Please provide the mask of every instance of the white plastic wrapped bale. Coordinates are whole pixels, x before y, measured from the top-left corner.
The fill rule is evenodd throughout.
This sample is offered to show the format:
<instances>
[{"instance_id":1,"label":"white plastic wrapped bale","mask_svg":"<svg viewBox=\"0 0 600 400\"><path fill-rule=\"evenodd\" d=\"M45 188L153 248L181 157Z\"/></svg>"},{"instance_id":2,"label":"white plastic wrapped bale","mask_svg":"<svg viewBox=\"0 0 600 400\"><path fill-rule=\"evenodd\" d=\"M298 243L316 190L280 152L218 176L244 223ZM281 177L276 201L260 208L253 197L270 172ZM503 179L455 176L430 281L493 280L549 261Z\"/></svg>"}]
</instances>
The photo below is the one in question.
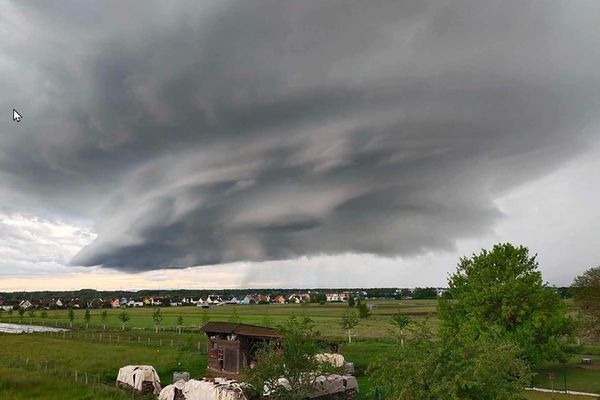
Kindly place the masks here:
<instances>
[{"instance_id":1,"label":"white plastic wrapped bale","mask_svg":"<svg viewBox=\"0 0 600 400\"><path fill-rule=\"evenodd\" d=\"M158 397L158 400L179 400L178 397L185 398L183 395L177 396L180 392L181 394L186 381L184 380L180 380L172 384L168 385L162 389Z\"/></svg>"},{"instance_id":2,"label":"white plastic wrapped bale","mask_svg":"<svg viewBox=\"0 0 600 400\"><path fill-rule=\"evenodd\" d=\"M358 386L356 378L352 376L332 374L325 376L321 376L316 379L313 393L309 396L314 399L321 398L330 398L329 396L336 394L342 394L352 392L354 397L358 389Z\"/></svg>"},{"instance_id":3,"label":"white plastic wrapped bale","mask_svg":"<svg viewBox=\"0 0 600 400\"><path fill-rule=\"evenodd\" d=\"M322 363L328 363L336 367L344 367L345 365L345 360L343 355L334 353L320 353L315 356L317 360L318 361Z\"/></svg>"},{"instance_id":4,"label":"white plastic wrapped bale","mask_svg":"<svg viewBox=\"0 0 600 400\"><path fill-rule=\"evenodd\" d=\"M185 383L182 389L182 392L186 400L246 400L239 382L222 378L217 378L212 381L206 380L191 380Z\"/></svg>"},{"instance_id":5,"label":"white plastic wrapped bale","mask_svg":"<svg viewBox=\"0 0 600 400\"><path fill-rule=\"evenodd\" d=\"M117 385L126 388L131 388L141 394L153 393L153 394L157 395L161 392L160 379L154 368L152 366L144 365L129 365L119 369L117 380Z\"/></svg>"}]
</instances>

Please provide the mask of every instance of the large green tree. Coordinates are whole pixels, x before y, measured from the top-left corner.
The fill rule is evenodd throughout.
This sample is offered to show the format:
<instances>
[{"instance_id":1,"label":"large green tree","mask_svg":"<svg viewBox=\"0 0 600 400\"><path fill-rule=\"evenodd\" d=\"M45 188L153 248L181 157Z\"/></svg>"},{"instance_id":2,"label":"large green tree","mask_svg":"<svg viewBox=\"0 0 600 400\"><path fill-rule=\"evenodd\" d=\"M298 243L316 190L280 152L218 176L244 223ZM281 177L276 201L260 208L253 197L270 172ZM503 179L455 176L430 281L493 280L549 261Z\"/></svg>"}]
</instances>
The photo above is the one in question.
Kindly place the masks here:
<instances>
[{"instance_id":1,"label":"large green tree","mask_svg":"<svg viewBox=\"0 0 600 400\"><path fill-rule=\"evenodd\" d=\"M582 275L577 276L571 286L574 302L581 312L583 327L586 333L597 340L600 340L600 267L587 269Z\"/></svg>"},{"instance_id":2,"label":"large green tree","mask_svg":"<svg viewBox=\"0 0 600 400\"><path fill-rule=\"evenodd\" d=\"M370 366L367 372L371 380L383 395L385 399L406 400L506 400L521 399L520 391L529 382L530 374L526 363L518 357L519 349L512 343L500 340L491 333L480 335L474 341L468 327L465 327L453 337L440 340L434 338L426 322L415 322L407 328L410 332L403 346L396 346L380 356Z\"/></svg>"},{"instance_id":3,"label":"large green tree","mask_svg":"<svg viewBox=\"0 0 600 400\"><path fill-rule=\"evenodd\" d=\"M519 349L520 355L531 367L548 360L559 359L564 355L564 337L573 331L573 321L567 314L567 308L557 293L544 285L535 255L531 256L527 248L522 246L516 247L508 243L495 245L491 251L485 250L468 258L461 258L456 271L449 279L449 290L454 300L441 299L438 303L438 313L440 321L440 332L443 337L453 337L467 325L474 338L491 331L500 338L515 344Z\"/></svg>"}]
</instances>

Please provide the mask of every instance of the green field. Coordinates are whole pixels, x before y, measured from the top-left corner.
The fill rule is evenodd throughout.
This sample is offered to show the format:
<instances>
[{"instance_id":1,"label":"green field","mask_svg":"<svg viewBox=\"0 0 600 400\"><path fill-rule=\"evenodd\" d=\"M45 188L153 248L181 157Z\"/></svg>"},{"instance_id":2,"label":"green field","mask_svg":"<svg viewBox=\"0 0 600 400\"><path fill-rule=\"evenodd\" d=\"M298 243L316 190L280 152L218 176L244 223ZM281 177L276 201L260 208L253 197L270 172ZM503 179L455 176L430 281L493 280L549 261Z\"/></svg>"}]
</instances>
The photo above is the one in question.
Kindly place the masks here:
<instances>
[{"instance_id":1,"label":"green field","mask_svg":"<svg viewBox=\"0 0 600 400\"><path fill-rule=\"evenodd\" d=\"M347 308L347 304L280 305L227 305L206 310L196 307L171 307L161 309L164 316L159 331L155 332L151 308L126 309L130 318L123 331L118 315L123 310L109 310L105 331L101 317L102 310L92 310L89 328L85 329L84 310L76 310L72 331L58 334L0 334L0 399L110 399L131 398L130 393L115 394L114 381L119 367L128 364L150 364L156 368L164 385L170 383L174 371L190 371L194 377L202 377L205 366L205 338L198 328L207 320L227 320L237 319L245 323L276 326L293 314L306 316L312 319L322 336L342 342L348 338L338 325L339 317ZM373 306L373 315L359 324L354 331L353 344L343 343L340 350L349 361L353 361L359 375L360 399L372 399L371 387L364 373L371 360L394 345L390 332L389 316L400 310L420 319L428 318L435 328L435 300L385 301L369 301ZM547 372L556 372L555 387L562 390L563 378L560 371L565 371L569 390L600 392L600 369L584 368L579 365L582 355L593 357L592 367L600 366L599 346L579 347L568 365L549 365L542 368L533 382L535 386L548 387ZM42 320L38 314L32 318L25 314L23 323L64 327L69 326L68 312L64 310L48 311L48 319ZM577 399L573 396L562 397L556 394L534 393L526 392L528 399ZM19 317L14 313L10 317L4 313L0 322L19 322ZM183 326L177 327L178 316L183 317Z\"/></svg>"}]
</instances>

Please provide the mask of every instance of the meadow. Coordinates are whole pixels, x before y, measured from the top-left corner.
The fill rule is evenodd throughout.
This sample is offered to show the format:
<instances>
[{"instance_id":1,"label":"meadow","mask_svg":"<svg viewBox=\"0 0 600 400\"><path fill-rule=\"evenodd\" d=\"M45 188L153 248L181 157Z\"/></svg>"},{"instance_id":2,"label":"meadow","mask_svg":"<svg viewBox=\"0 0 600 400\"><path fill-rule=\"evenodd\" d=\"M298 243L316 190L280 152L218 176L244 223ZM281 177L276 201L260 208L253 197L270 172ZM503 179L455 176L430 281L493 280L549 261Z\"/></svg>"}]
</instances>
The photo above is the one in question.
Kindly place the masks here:
<instances>
[{"instance_id":1,"label":"meadow","mask_svg":"<svg viewBox=\"0 0 600 400\"><path fill-rule=\"evenodd\" d=\"M102 310L91 310L91 317L87 329L83 310L76 310L72 331L63 333L25 334L0 334L0 399L110 399L131 398L130 394L115 392L114 382L119 367L128 364L149 364L154 366L160 374L163 384L171 383L173 371L189 371L195 377L202 376L206 367L205 338L199 328L207 321L239 321L244 323L273 326L283 323L291 315L306 316L313 320L316 328L324 338L341 343L340 351L350 361L354 362L359 375L360 399L373 399L372 387L364 373L368 364L378 355L395 345L391 332L390 316L400 310L418 319L428 319L435 329L435 300L375 300L368 303L373 305L372 314L368 319L362 319L353 332L353 344L347 344L347 334L339 326L340 315L348 308L345 303L311 304L228 305L206 309L195 307L174 307L162 308L163 319L157 332L152 318L153 308L141 308L125 309L129 317L124 329L118 317L122 310L107 309L107 319L102 321ZM569 390L600 392L600 346L581 346L575 350L567 364L550 364L541 368L533 383L537 387L551 387L553 383L557 389L562 389L565 376ZM24 315L21 322L68 328L71 324L66 310L53 310L44 321L37 312L35 316ZM557 394L524 392L528 399L577 399L576 395L564 397ZM20 322L16 312L9 316L4 313L0 322ZM592 368L581 367L580 360L584 356L593 358ZM556 381L550 382L546 377L550 371L556 374ZM178 326L180 316L183 324Z\"/></svg>"}]
</instances>

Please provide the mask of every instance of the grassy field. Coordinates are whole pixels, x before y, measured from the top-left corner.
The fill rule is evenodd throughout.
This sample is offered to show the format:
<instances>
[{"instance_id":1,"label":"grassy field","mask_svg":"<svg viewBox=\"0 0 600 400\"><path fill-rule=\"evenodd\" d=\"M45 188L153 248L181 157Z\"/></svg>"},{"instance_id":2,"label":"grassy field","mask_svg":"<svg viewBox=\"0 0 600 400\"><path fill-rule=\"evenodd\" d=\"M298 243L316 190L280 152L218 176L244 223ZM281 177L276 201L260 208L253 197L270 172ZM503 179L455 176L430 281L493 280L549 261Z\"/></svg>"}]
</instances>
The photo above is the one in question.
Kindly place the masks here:
<instances>
[{"instance_id":1,"label":"grassy field","mask_svg":"<svg viewBox=\"0 0 600 400\"><path fill-rule=\"evenodd\" d=\"M245 323L276 326L293 314L306 316L312 319L323 336L340 341L348 340L346 334L338 326L340 316L348 307L344 304L220 306L206 310L196 307L171 307L161 309L164 316L159 332L155 332L151 308L127 309L130 319L123 330L118 315L122 310L107 310L106 331L101 316L102 310L93 310L89 328L85 330L84 310L76 310L72 332L57 334L0 334L0 399L16 399L112 399L131 398L130 394L116 393L113 385L119 367L128 364L149 364L154 366L160 374L163 384L171 383L173 371L189 371L195 377L203 376L206 364L205 338L198 328L209 319L225 321L237 319ZM349 361L353 361L359 375L360 399L372 399L371 387L364 373L371 360L378 354L386 352L394 343L390 336L389 316L400 310L420 319L428 317L435 328L435 301L423 300L419 301L369 301L373 306L373 315L356 327L352 344L342 343L341 351ZM593 368L581 368L580 362L583 355L593 357L592 367L600 366L600 347L579 347L567 365L548 365L541 369L534 382L534 386L549 387L547 372L556 372L555 388L562 389L563 379L560 371L566 371L568 389L600 392L600 370ZM67 310L50 311L47 319L43 320L37 315L31 318L34 324L64 327L70 325ZM554 394L523 392L528 399L577 399L578 397ZM7 316L5 312L0 322L19 322L18 315ZM183 317L183 326L178 330L177 319ZM26 313L22 323L30 323L30 317ZM75 371L79 379L75 384Z\"/></svg>"}]
</instances>

